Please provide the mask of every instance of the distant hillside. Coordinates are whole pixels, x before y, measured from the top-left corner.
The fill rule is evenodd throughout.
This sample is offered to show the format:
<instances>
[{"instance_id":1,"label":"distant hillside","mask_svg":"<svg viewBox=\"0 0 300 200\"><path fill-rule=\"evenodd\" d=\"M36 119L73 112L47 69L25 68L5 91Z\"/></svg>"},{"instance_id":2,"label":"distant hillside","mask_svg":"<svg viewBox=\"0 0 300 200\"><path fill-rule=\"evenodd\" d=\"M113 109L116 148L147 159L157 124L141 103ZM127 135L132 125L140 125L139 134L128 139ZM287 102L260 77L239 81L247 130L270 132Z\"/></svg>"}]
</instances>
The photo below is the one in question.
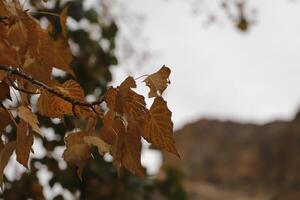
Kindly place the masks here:
<instances>
[{"instance_id":1,"label":"distant hillside","mask_svg":"<svg viewBox=\"0 0 300 200\"><path fill-rule=\"evenodd\" d=\"M298 114L293 121L276 121L262 125L246 124L228 121L222 121L203 119L197 122L187 125L182 129L177 132L175 137L177 146L182 157L181 161L166 153L163 155L165 166L173 167L182 171L185 177L184 183L192 198L195 199L235 199L230 193L236 194L243 192L245 198L240 197L236 199L246 199L249 197L257 197L257 199L287 200L300 199L300 114ZM208 192L203 187L210 188L211 191L229 193L227 198L223 195L219 198L216 196L205 196L205 191ZM214 192L209 193L213 195Z\"/></svg>"}]
</instances>

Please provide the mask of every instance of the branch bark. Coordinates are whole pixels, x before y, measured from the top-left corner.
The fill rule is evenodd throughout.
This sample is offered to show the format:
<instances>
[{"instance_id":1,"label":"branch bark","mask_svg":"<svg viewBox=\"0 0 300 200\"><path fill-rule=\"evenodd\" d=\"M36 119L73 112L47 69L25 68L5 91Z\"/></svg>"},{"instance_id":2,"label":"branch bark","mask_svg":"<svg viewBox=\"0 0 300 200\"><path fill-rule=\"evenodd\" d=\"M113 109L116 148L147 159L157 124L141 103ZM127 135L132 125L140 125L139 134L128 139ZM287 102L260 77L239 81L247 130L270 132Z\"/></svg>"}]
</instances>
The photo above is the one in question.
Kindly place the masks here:
<instances>
[{"instance_id":1,"label":"branch bark","mask_svg":"<svg viewBox=\"0 0 300 200\"><path fill-rule=\"evenodd\" d=\"M8 72L10 74L16 75L17 76L28 81L37 86L48 91L49 92L69 102L74 106L82 106L89 107L93 109L94 112L95 110L94 106L99 105L103 102L103 96L99 101L91 102L87 102L81 101L72 97L66 95L60 91L51 87L50 87L42 82L39 81L35 79L31 76L25 73L18 68L10 66L2 65L0 63L0 70ZM17 88L17 90L21 88L14 87L17 85L12 84L12 87ZM22 90L20 91L25 92L27 92L28 91Z\"/></svg>"}]
</instances>

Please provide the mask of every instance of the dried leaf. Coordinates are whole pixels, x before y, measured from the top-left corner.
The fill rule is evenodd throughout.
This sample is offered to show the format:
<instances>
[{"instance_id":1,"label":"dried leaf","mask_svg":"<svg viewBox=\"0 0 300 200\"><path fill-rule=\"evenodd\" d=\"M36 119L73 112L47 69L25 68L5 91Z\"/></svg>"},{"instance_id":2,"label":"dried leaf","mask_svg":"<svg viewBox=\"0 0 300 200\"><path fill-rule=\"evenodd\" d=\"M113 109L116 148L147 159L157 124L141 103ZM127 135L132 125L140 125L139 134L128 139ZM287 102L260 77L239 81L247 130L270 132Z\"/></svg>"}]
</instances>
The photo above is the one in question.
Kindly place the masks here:
<instances>
[{"instance_id":1,"label":"dried leaf","mask_svg":"<svg viewBox=\"0 0 300 200\"><path fill-rule=\"evenodd\" d=\"M57 117L61 118L64 115L74 115L73 110L73 105L69 102L45 90L43 90L41 95L38 101L38 109L40 113L41 114L45 116L54 118ZM63 84L54 86L56 89L60 91L67 96L71 97L75 99L83 101L84 99L84 94L83 90L80 85L76 82L72 80L68 80ZM76 114L78 115L82 114L85 110L78 106L76 106L75 109Z\"/></svg>"},{"instance_id":2,"label":"dried leaf","mask_svg":"<svg viewBox=\"0 0 300 200\"><path fill-rule=\"evenodd\" d=\"M139 129L138 129L137 125L129 124L128 129L128 130L125 135L124 140L124 145L122 148L122 165L126 168L132 173L142 178L146 175L144 175L144 170L141 164L141 137L139 133Z\"/></svg>"},{"instance_id":3,"label":"dried leaf","mask_svg":"<svg viewBox=\"0 0 300 200\"><path fill-rule=\"evenodd\" d=\"M7 75L7 73L3 71L0 71L0 81L3 81L4 79ZM1 63L2 63L2 62L1 61Z\"/></svg>"},{"instance_id":4,"label":"dried leaf","mask_svg":"<svg viewBox=\"0 0 300 200\"><path fill-rule=\"evenodd\" d=\"M158 97L156 98L155 98L153 103L147 116L143 137L150 143L151 143L155 146L161 149L163 149L176 155L180 157L175 146L175 142L173 138L173 123L171 119L172 112L168 109L166 101L164 101L162 97Z\"/></svg>"},{"instance_id":5,"label":"dried leaf","mask_svg":"<svg viewBox=\"0 0 300 200\"><path fill-rule=\"evenodd\" d=\"M62 11L60 15L60 23L62 31L62 36L65 38L67 38L67 29L66 24L67 20L68 12L69 7L67 7L69 6L65 7Z\"/></svg>"},{"instance_id":6,"label":"dried leaf","mask_svg":"<svg viewBox=\"0 0 300 200\"><path fill-rule=\"evenodd\" d=\"M21 164L26 168L28 168L28 161L31 150L31 148L33 144L33 134L28 131L28 123L23 120L20 120L20 121L17 128L16 150L16 156L17 161Z\"/></svg>"},{"instance_id":7,"label":"dried leaf","mask_svg":"<svg viewBox=\"0 0 300 200\"><path fill-rule=\"evenodd\" d=\"M39 122L37 117L28 107L24 106L20 106L18 109L18 116L30 125L34 131L40 134L42 134L40 129L39 126Z\"/></svg>"},{"instance_id":8,"label":"dried leaf","mask_svg":"<svg viewBox=\"0 0 300 200\"><path fill-rule=\"evenodd\" d=\"M84 142L83 138L89 135L85 132L75 132L77 133L72 133L70 134L65 138L66 148L63 154L63 159L67 162L78 167L78 171L77 172L79 177L81 178L82 169L83 169L91 155L91 147L87 144Z\"/></svg>"},{"instance_id":9,"label":"dried leaf","mask_svg":"<svg viewBox=\"0 0 300 200\"><path fill-rule=\"evenodd\" d=\"M49 68L51 69L54 67L61 69L73 75L74 74L70 66L72 59L72 54L68 44L66 40L62 38L60 38L56 41L52 39L46 30L42 29L38 23L26 12L19 9L17 9L18 16L25 27L27 35L27 48L29 55L45 68Z\"/></svg>"},{"instance_id":10,"label":"dried leaf","mask_svg":"<svg viewBox=\"0 0 300 200\"><path fill-rule=\"evenodd\" d=\"M5 109L1 107L0 108L0 131L1 131L8 125L12 122L11 116L10 116L9 112Z\"/></svg>"},{"instance_id":11,"label":"dried leaf","mask_svg":"<svg viewBox=\"0 0 300 200\"><path fill-rule=\"evenodd\" d=\"M133 77L132 76L128 76L120 85L120 89L121 91L125 91L131 88L136 88L137 86L135 81Z\"/></svg>"},{"instance_id":12,"label":"dried leaf","mask_svg":"<svg viewBox=\"0 0 300 200\"><path fill-rule=\"evenodd\" d=\"M4 82L1 82L0 85L0 101L2 101L6 99L10 99L10 89L8 84Z\"/></svg>"},{"instance_id":13,"label":"dried leaf","mask_svg":"<svg viewBox=\"0 0 300 200\"><path fill-rule=\"evenodd\" d=\"M165 65L158 71L148 76L144 81L146 84L150 89L149 95L148 93L149 98L154 97L161 96L164 91L167 87L170 82L169 79L168 79L171 72L171 70L167 67Z\"/></svg>"},{"instance_id":14,"label":"dried leaf","mask_svg":"<svg viewBox=\"0 0 300 200\"><path fill-rule=\"evenodd\" d=\"M16 147L16 143L14 142L10 142L6 144L5 144L3 149L1 150L0 155L0 185L2 188L3 182L3 178L4 170L12 154Z\"/></svg>"},{"instance_id":15,"label":"dried leaf","mask_svg":"<svg viewBox=\"0 0 300 200\"><path fill-rule=\"evenodd\" d=\"M85 143L87 143L89 145L93 145L97 147L99 154L103 156L104 154L105 153L110 151L111 145L110 145L103 141L100 137L96 136L85 136L83 139Z\"/></svg>"},{"instance_id":16,"label":"dried leaf","mask_svg":"<svg viewBox=\"0 0 300 200\"><path fill-rule=\"evenodd\" d=\"M111 145L110 154L112 155L113 159L113 163L119 175L120 173L120 169L122 165L121 163L122 153L122 147L124 143L125 130L125 126L123 122L119 119L121 118L116 117L115 112L111 111L108 111L104 117L103 122L103 126L100 131L100 137L107 143Z\"/></svg>"}]
</instances>

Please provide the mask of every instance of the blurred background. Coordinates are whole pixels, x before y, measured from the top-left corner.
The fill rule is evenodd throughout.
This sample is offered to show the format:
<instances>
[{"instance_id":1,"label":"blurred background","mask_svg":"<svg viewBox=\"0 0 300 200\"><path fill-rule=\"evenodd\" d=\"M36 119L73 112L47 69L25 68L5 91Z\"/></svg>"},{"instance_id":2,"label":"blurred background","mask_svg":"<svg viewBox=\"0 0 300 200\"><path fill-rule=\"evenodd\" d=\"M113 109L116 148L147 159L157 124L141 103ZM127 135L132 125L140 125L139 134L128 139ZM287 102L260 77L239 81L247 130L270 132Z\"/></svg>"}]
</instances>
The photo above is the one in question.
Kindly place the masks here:
<instances>
[{"instance_id":1,"label":"blurred background","mask_svg":"<svg viewBox=\"0 0 300 200\"><path fill-rule=\"evenodd\" d=\"M64 148L63 137L65 132L74 129L74 124L66 118L67 127L56 121L38 116L46 134L44 138L38 138L35 143L35 153L31 163L30 173L12 161L6 170L6 189L0 196L4 199L118 199L231 200L300 200L300 117L298 113L300 102L299 78L300 48L300 4L295 0L155 0L148 1L140 0L123 1L119 0L74 0L70 1L50 0L46 2L34 0L24 1L24 8L30 8L33 15L46 27L50 24L54 25L53 38L57 37L61 31L58 17L46 13L59 13L65 6L69 5L67 24L69 29L70 43L74 56L72 66L89 99L97 99L109 85L117 85L129 75L136 77L154 72L164 64L171 68L171 83L164 95L173 114L176 142L182 159L153 149L145 141L142 162L148 175L148 179L142 180L126 172L119 179L108 155L90 161L83 173L83 182L78 179L75 169L67 165L61 158ZM54 70L53 76L62 80L69 78ZM16 132L12 129L7 129L7 136Z\"/></svg>"}]
</instances>

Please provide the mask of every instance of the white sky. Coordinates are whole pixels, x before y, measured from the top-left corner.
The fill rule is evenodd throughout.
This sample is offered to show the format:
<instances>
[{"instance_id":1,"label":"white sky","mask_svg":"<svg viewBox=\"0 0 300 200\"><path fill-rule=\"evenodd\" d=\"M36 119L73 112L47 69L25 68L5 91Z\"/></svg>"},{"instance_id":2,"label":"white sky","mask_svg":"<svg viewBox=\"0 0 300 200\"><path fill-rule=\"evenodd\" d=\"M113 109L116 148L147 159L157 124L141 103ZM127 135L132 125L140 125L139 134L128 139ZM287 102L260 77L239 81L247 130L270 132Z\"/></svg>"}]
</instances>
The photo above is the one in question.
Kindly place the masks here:
<instances>
[{"instance_id":1,"label":"white sky","mask_svg":"<svg viewBox=\"0 0 300 200\"><path fill-rule=\"evenodd\" d=\"M192 6L183 0L154 0L148 1L132 0L126 5L134 12L144 15L145 20L141 28L141 35L146 38L144 46L155 55L141 66L121 65L113 69L114 85L118 84L129 75L139 76L143 74L147 74L157 71L164 63L172 69L171 84L166 91L165 97L172 112L175 130L190 122L206 117L247 122L263 123L276 119L292 119L299 108L300 100L300 3L283 0L256 0L250 1L258 7L257 22L248 33L243 34L236 30L231 24L213 25L207 28L203 27L204 19L191 13ZM142 162L150 174L156 173L160 166L160 152L144 149L142 158Z\"/></svg>"},{"instance_id":2,"label":"white sky","mask_svg":"<svg viewBox=\"0 0 300 200\"><path fill-rule=\"evenodd\" d=\"M154 72L164 64L172 68L171 83L164 96L173 112L173 118L176 130L188 122L194 121L202 117L210 117L243 121L249 121L262 123L276 118L289 119L293 117L300 105L300 20L300 4L282 0L255 0L258 9L257 24L246 34L240 33L229 24L213 25L207 28L203 27L203 18L191 14L191 5L181 0L164 1L160 0L143 1L139 0L131 0L127 5L135 12L145 16L145 20L142 26L142 35L147 38L148 51L154 52L155 56L141 66L121 66L114 68L113 73L114 80L113 84L118 84L127 76L129 71L136 76Z\"/></svg>"}]
</instances>

